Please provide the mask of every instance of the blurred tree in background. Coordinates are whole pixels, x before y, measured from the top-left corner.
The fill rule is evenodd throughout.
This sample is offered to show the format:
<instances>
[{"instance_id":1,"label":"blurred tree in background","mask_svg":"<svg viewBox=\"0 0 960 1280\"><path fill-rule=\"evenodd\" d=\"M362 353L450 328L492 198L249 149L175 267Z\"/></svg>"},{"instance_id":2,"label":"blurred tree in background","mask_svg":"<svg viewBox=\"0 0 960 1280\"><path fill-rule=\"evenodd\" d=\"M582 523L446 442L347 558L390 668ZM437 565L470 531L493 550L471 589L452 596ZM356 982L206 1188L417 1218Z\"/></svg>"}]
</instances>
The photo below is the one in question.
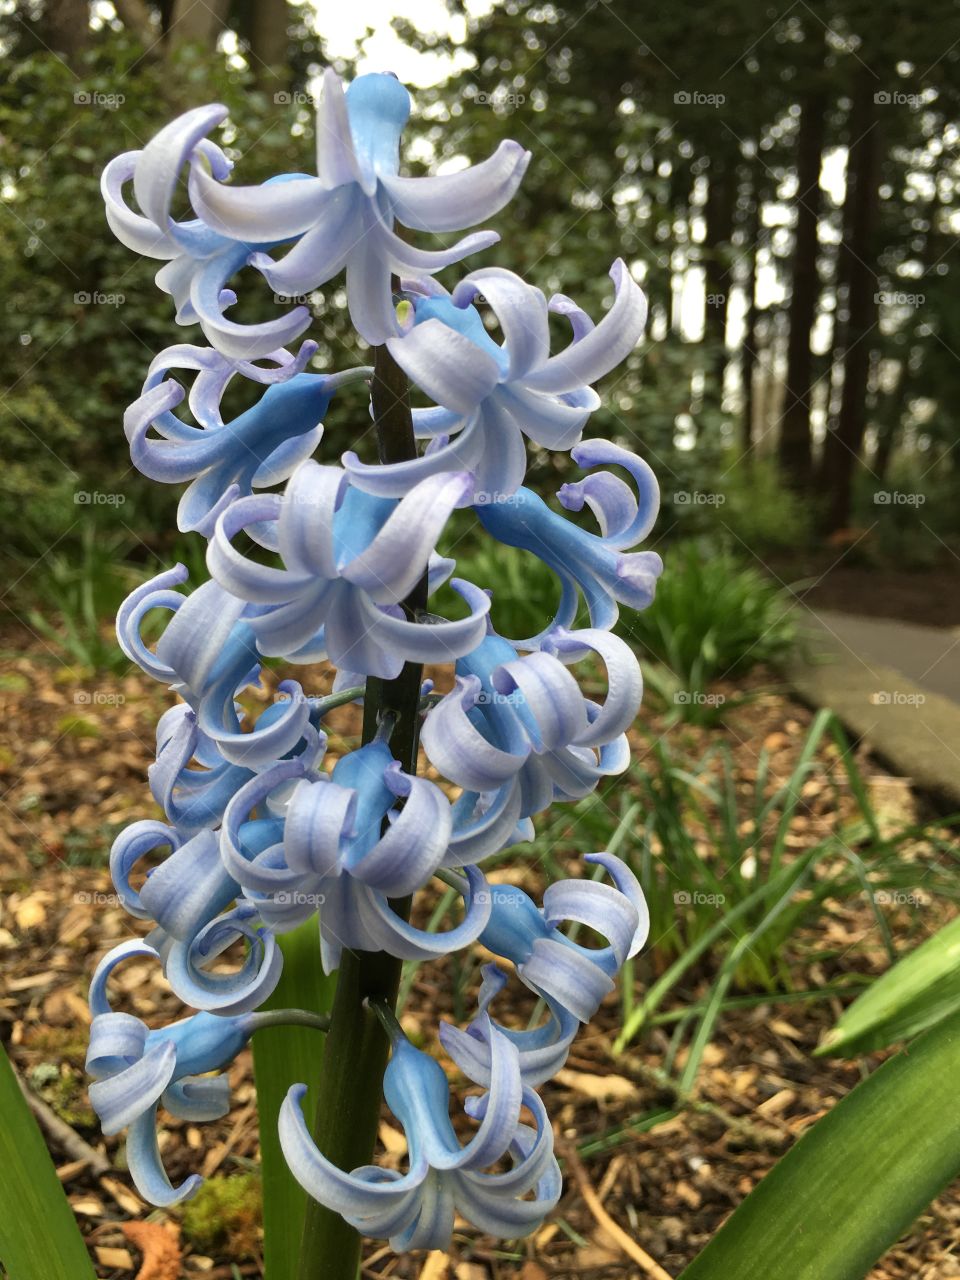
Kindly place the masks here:
<instances>
[{"instance_id":1,"label":"blurred tree in background","mask_svg":"<svg viewBox=\"0 0 960 1280\"><path fill-rule=\"evenodd\" d=\"M907 1L884 11L858 0L759 9L747 0L640 6L621 0L570 7L512 0L477 18L453 0L450 9L465 15L465 42L446 82L421 91L408 142L408 164L482 157L507 135L530 147L535 158L503 232L515 267L550 292L561 285L596 314L610 293L606 269L622 253L646 288L652 309L647 341L601 390L605 404L592 427L645 452L660 476L665 498L662 539L707 532L761 555L825 542L851 547L867 528L877 554L921 565L957 544L956 459L960 318L953 254L958 224L960 0ZM176 494L158 496L130 471L120 421L154 354L177 338L169 303L150 283L158 264L135 260L105 229L98 176L109 157L142 144L178 110L219 99L232 111L224 142L242 162L243 181L312 166L311 79L324 64L323 10L278 0L61 2L8 4L0 15L0 42L9 72L0 88L0 285L4 294L0 501L9 548L27 564L54 548L79 547L91 520L117 537L109 553L147 562L173 548L139 540L168 527ZM322 292L312 297L322 364L357 360ZM395 18L394 27L413 48L444 53L444 40Z\"/></svg>"}]
</instances>

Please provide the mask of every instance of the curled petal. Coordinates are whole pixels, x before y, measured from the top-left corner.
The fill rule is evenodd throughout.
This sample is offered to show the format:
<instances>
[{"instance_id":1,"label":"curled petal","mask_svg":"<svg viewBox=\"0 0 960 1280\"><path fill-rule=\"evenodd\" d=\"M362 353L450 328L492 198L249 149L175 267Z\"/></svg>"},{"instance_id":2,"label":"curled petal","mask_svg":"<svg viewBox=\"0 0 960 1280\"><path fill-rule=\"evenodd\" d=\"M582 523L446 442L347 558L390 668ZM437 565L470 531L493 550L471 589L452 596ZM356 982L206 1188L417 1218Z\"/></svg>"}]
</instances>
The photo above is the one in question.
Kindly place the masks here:
<instances>
[{"instance_id":1,"label":"curled petal","mask_svg":"<svg viewBox=\"0 0 960 1280\"><path fill-rule=\"evenodd\" d=\"M598 325L526 377L525 382L530 389L556 393L570 392L595 382L623 361L635 347L641 336L646 322L647 306L644 294L621 259L617 259L609 271L615 287L614 303Z\"/></svg>"},{"instance_id":2,"label":"curled petal","mask_svg":"<svg viewBox=\"0 0 960 1280\"><path fill-rule=\"evenodd\" d=\"M164 1170L158 1147L156 1128L157 1103L152 1106L137 1117L131 1125L127 1140L126 1154L129 1171L137 1189L148 1202L158 1206L167 1207L181 1202L193 1196L204 1180L199 1175L191 1174L176 1188L172 1186Z\"/></svg>"},{"instance_id":3,"label":"curled petal","mask_svg":"<svg viewBox=\"0 0 960 1280\"><path fill-rule=\"evenodd\" d=\"M428 757L441 774L471 791L483 792L496 790L504 783L515 777L527 756L529 747L516 751L504 750L492 744L476 726L468 713L475 707L481 695L481 684L476 676L456 677L455 688L426 715L421 734L421 740Z\"/></svg>"},{"instance_id":4,"label":"curled petal","mask_svg":"<svg viewBox=\"0 0 960 1280\"><path fill-rule=\"evenodd\" d=\"M218 835L210 830L203 830L175 851L149 875L140 893L140 903L167 934L185 943L190 940L239 894L239 886L228 874L221 862Z\"/></svg>"},{"instance_id":5,"label":"curled petal","mask_svg":"<svg viewBox=\"0 0 960 1280\"><path fill-rule=\"evenodd\" d=\"M104 1135L111 1135L130 1125L146 1110L155 1104L172 1079L176 1068L176 1047L167 1041L147 1050L141 1058L119 1073L94 1082L89 1089L90 1102L99 1117Z\"/></svg>"},{"instance_id":6,"label":"curled petal","mask_svg":"<svg viewBox=\"0 0 960 1280\"><path fill-rule=\"evenodd\" d=\"M505 206L518 188L532 154L513 141L504 140L493 155L484 162L453 174L434 176L425 179L382 175L381 180L388 193L393 211L400 222L412 229L433 232L459 230L491 216Z\"/></svg>"},{"instance_id":7,"label":"curled petal","mask_svg":"<svg viewBox=\"0 0 960 1280\"><path fill-rule=\"evenodd\" d=\"M176 671L148 649L142 638L140 630L144 616L154 608L168 609L176 613L187 598L171 588L186 581L189 575L186 567L178 563L135 589L124 601L117 614L116 631L119 646L126 656L148 674L159 680L168 681L175 678Z\"/></svg>"},{"instance_id":8,"label":"curled petal","mask_svg":"<svg viewBox=\"0 0 960 1280\"><path fill-rule=\"evenodd\" d=\"M430 781L404 774L397 764L386 771L385 781L394 795L405 800L404 807L379 840L360 858L347 864L350 874L378 892L396 898L403 897L422 887L442 862L446 853L452 826L450 805L440 788Z\"/></svg>"},{"instance_id":9,"label":"curled petal","mask_svg":"<svg viewBox=\"0 0 960 1280\"><path fill-rule=\"evenodd\" d=\"M295 1178L313 1198L338 1213L357 1220L386 1211L398 1212L402 1206L413 1205L420 1187L429 1172L426 1160L418 1160L404 1177L374 1181L365 1169L364 1176L346 1173L338 1169L318 1151L311 1137L302 1113L302 1100L307 1090L305 1085L298 1084L291 1087L280 1109L279 1118L279 1137L286 1161Z\"/></svg>"},{"instance_id":10,"label":"curled petal","mask_svg":"<svg viewBox=\"0 0 960 1280\"><path fill-rule=\"evenodd\" d=\"M151 912L130 884L129 877L134 866L143 857L157 849L167 848L172 855L181 845L183 839L176 830L164 823L152 820L142 820L129 825L116 838L111 848L109 865L113 883L121 904L131 914L140 919L151 919Z\"/></svg>"},{"instance_id":11,"label":"curled petal","mask_svg":"<svg viewBox=\"0 0 960 1280\"><path fill-rule=\"evenodd\" d=\"M649 909L639 881L626 863L612 854L604 852L585 855L585 861L602 866L607 870L619 891L630 901L637 914L637 926L629 941L626 955L627 959L637 954L647 940L650 924Z\"/></svg>"},{"instance_id":12,"label":"curled petal","mask_svg":"<svg viewBox=\"0 0 960 1280\"><path fill-rule=\"evenodd\" d=\"M119 964L132 957L147 957L155 960L159 957L157 950L149 943L140 939L130 939L114 947L101 959L96 968L90 985L88 999L91 1014L94 1018L113 1012L106 995L107 983L114 968Z\"/></svg>"},{"instance_id":13,"label":"curled petal","mask_svg":"<svg viewBox=\"0 0 960 1280\"><path fill-rule=\"evenodd\" d=\"M241 905L225 915L213 920L189 943L175 941L167 950L165 975L179 998L196 1008L226 1014L243 1013L258 1007L272 992L278 982L282 965L282 954L273 935L264 930L257 931L250 922L254 907ZM211 973L204 967L239 937L245 937L250 944L246 958L240 970L230 974Z\"/></svg>"},{"instance_id":14,"label":"curled petal","mask_svg":"<svg viewBox=\"0 0 960 1280\"><path fill-rule=\"evenodd\" d=\"M564 484L558 492L559 501L567 510L580 511L587 504L597 517L604 543L620 551L636 545L650 534L659 512L659 487L653 472L646 462L637 455L606 440L594 439L578 445L570 452L575 462L585 470L605 464L623 466L636 482L637 498L622 480L607 472L593 474L580 481Z\"/></svg>"},{"instance_id":15,"label":"curled petal","mask_svg":"<svg viewBox=\"0 0 960 1280\"><path fill-rule=\"evenodd\" d=\"M593 629L568 631L558 628L545 643L546 648L564 662L575 662L590 651L598 653L606 667L608 692L603 706L578 735L568 739L576 745L597 746L616 739L634 723L642 700L643 684L640 668L632 649L626 642L609 632Z\"/></svg>"},{"instance_id":16,"label":"curled petal","mask_svg":"<svg viewBox=\"0 0 960 1280\"><path fill-rule=\"evenodd\" d=\"M459 950L475 941L485 929L490 919L492 897L482 874L476 867L468 866L464 868L468 883L465 893L464 918L458 926L441 934L418 929L394 913L384 895L359 887L356 895L358 912L366 935L376 948L402 959L423 961Z\"/></svg>"}]
</instances>

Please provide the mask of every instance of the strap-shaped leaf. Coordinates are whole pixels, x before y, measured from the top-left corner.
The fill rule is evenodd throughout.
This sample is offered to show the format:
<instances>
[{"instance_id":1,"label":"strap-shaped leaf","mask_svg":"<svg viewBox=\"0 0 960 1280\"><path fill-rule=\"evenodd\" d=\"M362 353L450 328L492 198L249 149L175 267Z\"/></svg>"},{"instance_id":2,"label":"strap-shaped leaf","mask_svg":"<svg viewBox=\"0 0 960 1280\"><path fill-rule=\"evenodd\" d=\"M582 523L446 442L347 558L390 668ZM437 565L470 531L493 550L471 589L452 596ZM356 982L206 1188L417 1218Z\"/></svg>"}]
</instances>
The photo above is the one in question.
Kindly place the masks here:
<instances>
[{"instance_id":1,"label":"strap-shaped leaf","mask_svg":"<svg viewBox=\"0 0 960 1280\"><path fill-rule=\"evenodd\" d=\"M960 1013L954 1013L877 1070L809 1130L742 1203L694 1262L682 1273L681 1280L731 1280L735 1277L761 1277L765 1280L860 1280L944 1187L960 1173L960 1110L956 1105L956 1089L960 1071Z\"/></svg>"},{"instance_id":2,"label":"strap-shaped leaf","mask_svg":"<svg viewBox=\"0 0 960 1280\"><path fill-rule=\"evenodd\" d=\"M307 1195L289 1171L279 1143L277 1127L279 1108L292 1083L311 1082L307 1107L315 1107L315 1086L326 1037L313 1028L294 1025L258 1030L252 1038L260 1134L263 1199L265 1273L269 1280L296 1280ZM284 954L284 967L276 990L262 1008L298 1008L321 1014L329 1010L337 978L324 978L320 961L319 927L315 916L279 940Z\"/></svg>"},{"instance_id":3,"label":"strap-shaped leaf","mask_svg":"<svg viewBox=\"0 0 960 1280\"><path fill-rule=\"evenodd\" d=\"M10 1062L0 1046L0 1220L0 1264L11 1280L96 1280L83 1239L40 1132L21 1091Z\"/></svg>"},{"instance_id":4,"label":"strap-shaped leaf","mask_svg":"<svg viewBox=\"0 0 960 1280\"><path fill-rule=\"evenodd\" d=\"M915 1036L960 1008L960 920L959 916L896 963L849 1006L815 1052L817 1056L853 1057Z\"/></svg>"}]
</instances>

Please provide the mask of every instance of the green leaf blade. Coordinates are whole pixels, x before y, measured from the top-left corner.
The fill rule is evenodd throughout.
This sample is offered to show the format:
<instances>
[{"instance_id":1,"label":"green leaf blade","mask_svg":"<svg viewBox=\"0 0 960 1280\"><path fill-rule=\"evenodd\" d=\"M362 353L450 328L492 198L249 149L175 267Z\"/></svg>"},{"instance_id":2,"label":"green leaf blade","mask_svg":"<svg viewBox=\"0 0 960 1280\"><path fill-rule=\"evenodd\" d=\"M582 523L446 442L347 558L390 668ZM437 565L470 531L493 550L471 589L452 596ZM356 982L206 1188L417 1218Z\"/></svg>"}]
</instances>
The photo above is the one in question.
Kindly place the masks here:
<instances>
[{"instance_id":1,"label":"green leaf blade","mask_svg":"<svg viewBox=\"0 0 960 1280\"><path fill-rule=\"evenodd\" d=\"M95 1280L95 1274L81 1233L57 1176L54 1165L5 1052L0 1045L0 1207L0 1262L11 1280Z\"/></svg>"},{"instance_id":2,"label":"green leaf blade","mask_svg":"<svg viewBox=\"0 0 960 1280\"><path fill-rule=\"evenodd\" d=\"M853 1057L918 1035L960 1008L960 920L959 916L897 962L849 1006L815 1052L817 1056Z\"/></svg>"},{"instance_id":3,"label":"green leaf blade","mask_svg":"<svg viewBox=\"0 0 960 1280\"><path fill-rule=\"evenodd\" d=\"M860 1280L960 1170L960 1111L956 1106L956 1081L960 1073L960 1013L956 1013L881 1067L814 1125L748 1196L705 1249L682 1274L680 1280L730 1280L734 1277L762 1276L766 1280Z\"/></svg>"},{"instance_id":4,"label":"green leaf blade","mask_svg":"<svg viewBox=\"0 0 960 1280\"><path fill-rule=\"evenodd\" d=\"M277 1120L280 1106L291 1084L308 1083L310 1087L305 1104L306 1115L316 1106L316 1082L325 1036L315 1029L296 1025L258 1030L252 1038L260 1134L264 1232L265 1280L296 1280L307 1195L289 1171L279 1143ZM321 968L318 924L315 917L279 940L284 953L284 965L279 984L264 1008L299 1008L318 1013L330 1011L337 978L324 976Z\"/></svg>"}]
</instances>

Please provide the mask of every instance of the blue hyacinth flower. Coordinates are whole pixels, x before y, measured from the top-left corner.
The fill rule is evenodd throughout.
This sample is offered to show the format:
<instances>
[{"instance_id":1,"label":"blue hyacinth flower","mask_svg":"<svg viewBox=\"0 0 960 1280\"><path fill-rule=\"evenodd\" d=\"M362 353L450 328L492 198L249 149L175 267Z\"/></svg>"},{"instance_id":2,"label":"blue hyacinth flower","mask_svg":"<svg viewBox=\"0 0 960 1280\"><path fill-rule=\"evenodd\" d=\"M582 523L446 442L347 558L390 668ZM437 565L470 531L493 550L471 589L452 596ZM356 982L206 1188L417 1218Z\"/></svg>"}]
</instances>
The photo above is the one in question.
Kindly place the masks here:
<instances>
[{"instance_id":1,"label":"blue hyacinth flower","mask_svg":"<svg viewBox=\"0 0 960 1280\"><path fill-rule=\"evenodd\" d=\"M124 427L134 466L150 479L169 484L190 481L178 508L178 528L210 536L220 513L236 498L286 480L299 463L312 455L322 436L322 420L336 391L345 384L367 377L373 370L363 367L325 376L303 372L316 344L304 343L296 358L285 351L270 352L273 368L228 358L209 348L185 346L170 347L152 361L141 395L125 412ZM267 386L257 403L227 423L221 416L221 399L236 375ZM184 388L171 375L171 369L197 371L187 404L199 426L191 426L172 411L184 400Z\"/></svg>"},{"instance_id":2,"label":"blue hyacinth flower","mask_svg":"<svg viewBox=\"0 0 960 1280\"><path fill-rule=\"evenodd\" d=\"M287 174L283 183L249 187L224 184L225 166L213 163L205 151L191 165L189 184L191 202L205 231L239 246L240 257L261 272L274 292L288 296L303 296L346 269L348 306L354 327L371 344L381 343L398 331L391 296L391 274L433 273L498 240L493 232L476 232L447 248L429 252L410 245L393 231L394 220L412 229L439 234L471 226L502 209L518 187L530 157L516 142L505 141L487 162L454 174L437 177L405 178L399 175L399 139L410 112L410 96L394 76L377 73L356 78L344 93L339 77L328 67L317 112L317 177ZM172 173L174 182L185 159L183 152L149 156L149 146L137 164L137 178L152 162L159 171L158 186ZM238 337L221 324L209 339L224 352ZM278 262L250 246L271 247L290 240L296 242ZM225 108L205 108L204 132L225 118ZM305 325L297 323L299 307L284 321L299 333ZM248 343L266 326L250 327Z\"/></svg>"},{"instance_id":3,"label":"blue hyacinth flower","mask_svg":"<svg viewBox=\"0 0 960 1280\"><path fill-rule=\"evenodd\" d=\"M607 632L591 629L568 632L559 629L550 637L549 649L520 657L511 643L492 633L477 648L457 662L455 687L426 716L421 737L426 754L441 774L470 792L502 796L504 789L515 795L518 817L529 818L556 800L578 800L591 793L603 776L621 772L630 761L625 729L634 721L642 696L642 680L638 664L628 644ZM585 697L566 664L594 652L606 664L609 692L602 707Z\"/></svg>"},{"instance_id":4,"label":"blue hyacinth flower","mask_svg":"<svg viewBox=\"0 0 960 1280\"><path fill-rule=\"evenodd\" d=\"M419 459L387 465L364 465L352 451L342 459L355 483L378 495L399 496L423 477L446 470L470 471L475 477L474 503L492 505L517 491L526 471L525 436L545 449L569 449L578 442L590 414L601 402L590 385L620 363L637 344L646 322L646 300L623 261L616 261L610 271L616 287L613 305L597 326L567 298L557 295L548 303L541 291L505 269L489 268L470 273L449 295L436 281L405 282L413 304L403 333L387 342L392 355L417 386L435 401L437 408L414 415L417 434L434 438L426 454ZM548 317L550 309L570 317L574 341L551 357ZM497 317L503 336L502 346L493 341L472 301L481 294Z\"/></svg>"},{"instance_id":5,"label":"blue hyacinth flower","mask_svg":"<svg viewBox=\"0 0 960 1280\"><path fill-rule=\"evenodd\" d=\"M363 1235L389 1239L394 1249L448 1249L457 1212L476 1228L503 1238L519 1238L536 1229L559 1199L562 1178L553 1151L552 1130L540 1098L521 1081L516 1047L488 1021L483 1028L489 1042L491 1070L488 1093L466 1101L465 1112L480 1125L469 1143L461 1145L448 1114L449 1087L441 1065L397 1034L384 1078L385 1101L404 1128L409 1150L409 1170L404 1174L367 1165L348 1173L337 1168L318 1151L301 1112L306 1085L293 1086L281 1108L279 1125L281 1146L292 1173L311 1196L341 1215ZM508 1154L513 1166L502 1173L484 1171ZM535 1129L519 1122L521 1107L533 1113Z\"/></svg>"}]
</instances>

